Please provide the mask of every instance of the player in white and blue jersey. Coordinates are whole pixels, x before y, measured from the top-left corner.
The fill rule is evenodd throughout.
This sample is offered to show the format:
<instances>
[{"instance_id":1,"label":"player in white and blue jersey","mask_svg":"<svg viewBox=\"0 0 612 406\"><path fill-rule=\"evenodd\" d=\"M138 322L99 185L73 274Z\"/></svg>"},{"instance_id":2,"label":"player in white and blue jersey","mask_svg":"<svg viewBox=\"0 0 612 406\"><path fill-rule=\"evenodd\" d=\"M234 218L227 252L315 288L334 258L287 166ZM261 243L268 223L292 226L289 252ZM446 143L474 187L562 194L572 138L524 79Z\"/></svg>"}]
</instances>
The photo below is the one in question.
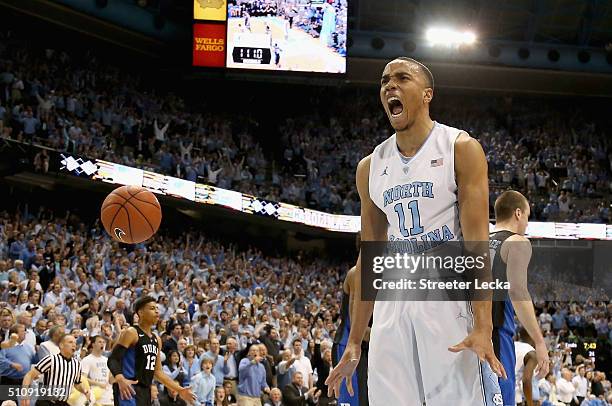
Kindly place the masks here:
<instances>
[{"instance_id":1,"label":"player in white and blue jersey","mask_svg":"<svg viewBox=\"0 0 612 406\"><path fill-rule=\"evenodd\" d=\"M470 241L469 245L487 245L489 231L487 162L480 144L463 131L434 121L429 116L429 106L433 97L433 76L427 67L411 58L398 58L387 64L381 78L380 98L391 124L396 132L359 163L356 176L361 203L361 227L362 241L383 241L396 240L441 243L445 241ZM361 344L369 319L373 315L369 349L368 386L370 406L479 406L502 406L497 375L505 376L504 369L494 353L492 342L491 301L361 301L361 252L357 262L355 302L349 339L344 355L326 382L335 391L342 379L350 378L360 359Z\"/></svg>"}]
</instances>

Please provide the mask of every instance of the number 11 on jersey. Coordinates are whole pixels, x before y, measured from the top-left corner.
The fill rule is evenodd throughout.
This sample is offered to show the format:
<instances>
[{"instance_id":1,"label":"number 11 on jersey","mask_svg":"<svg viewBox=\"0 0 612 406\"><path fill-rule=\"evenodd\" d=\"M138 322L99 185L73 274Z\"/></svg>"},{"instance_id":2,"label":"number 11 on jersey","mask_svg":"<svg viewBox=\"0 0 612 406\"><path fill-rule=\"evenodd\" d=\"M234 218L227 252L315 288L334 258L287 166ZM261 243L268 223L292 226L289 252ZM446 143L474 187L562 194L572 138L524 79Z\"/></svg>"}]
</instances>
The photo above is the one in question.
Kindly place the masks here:
<instances>
[{"instance_id":1,"label":"number 11 on jersey","mask_svg":"<svg viewBox=\"0 0 612 406\"><path fill-rule=\"evenodd\" d=\"M407 204L409 211L410 209L412 226L409 231L406 227L406 223L404 210L402 202L397 203L394 207L395 212L398 214L399 220L399 228L401 233L403 237L408 237L412 236L417 235L423 232L424 230L420 222L420 216L418 204L418 200L412 200Z\"/></svg>"}]
</instances>

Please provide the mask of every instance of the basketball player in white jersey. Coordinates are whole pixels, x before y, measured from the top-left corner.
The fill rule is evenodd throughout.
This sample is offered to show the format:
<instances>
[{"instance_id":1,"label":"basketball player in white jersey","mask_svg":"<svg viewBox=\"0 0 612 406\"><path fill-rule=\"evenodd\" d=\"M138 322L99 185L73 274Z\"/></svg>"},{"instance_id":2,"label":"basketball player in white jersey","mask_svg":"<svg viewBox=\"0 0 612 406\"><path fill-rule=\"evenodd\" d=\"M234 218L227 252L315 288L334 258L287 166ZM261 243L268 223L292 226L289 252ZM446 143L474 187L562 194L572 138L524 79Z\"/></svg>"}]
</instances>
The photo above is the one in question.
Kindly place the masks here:
<instances>
[{"instance_id":1,"label":"basketball player in white jersey","mask_svg":"<svg viewBox=\"0 0 612 406\"><path fill-rule=\"evenodd\" d=\"M432 121L429 115L429 105L433 97L433 75L423 64L409 58L398 58L387 64L381 78L380 98L392 126L396 132L359 163L356 175L357 186L361 201L361 232L363 241L411 240L475 241L487 244L489 228L487 162L480 144L463 131ZM502 404L497 375L506 376L503 367L494 354L492 343L491 301L458 302L440 301L361 301L361 252L356 265L355 282L356 290L351 329L347 346L342 358L327 380L331 392L335 392L344 378L351 393L350 379L360 359L361 343L369 320L373 313L368 370L369 406L498 406Z\"/></svg>"},{"instance_id":2,"label":"basketball player in white jersey","mask_svg":"<svg viewBox=\"0 0 612 406\"><path fill-rule=\"evenodd\" d=\"M538 366L538 357L534 347L534 343L526 329L522 328L519 332L519 341L514 342L516 357L515 371L516 379L516 404L524 404L524 406L535 406L539 405L539 399L538 378L535 372Z\"/></svg>"}]
</instances>

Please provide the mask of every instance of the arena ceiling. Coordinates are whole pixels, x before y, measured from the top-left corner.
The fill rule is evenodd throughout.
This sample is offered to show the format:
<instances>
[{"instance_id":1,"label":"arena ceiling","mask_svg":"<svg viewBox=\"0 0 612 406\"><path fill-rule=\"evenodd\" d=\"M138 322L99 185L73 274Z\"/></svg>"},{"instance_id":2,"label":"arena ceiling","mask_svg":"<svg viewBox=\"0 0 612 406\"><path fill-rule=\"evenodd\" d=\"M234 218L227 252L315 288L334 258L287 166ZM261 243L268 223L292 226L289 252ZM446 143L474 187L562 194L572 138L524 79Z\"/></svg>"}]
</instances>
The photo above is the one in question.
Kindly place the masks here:
<instances>
[{"instance_id":1,"label":"arena ceiling","mask_svg":"<svg viewBox=\"0 0 612 406\"><path fill-rule=\"evenodd\" d=\"M457 27L473 29L481 40L501 40L508 41L554 43L581 46L602 47L612 43L612 2L603 0L415 0L350 0L349 17L350 27L356 30L401 33L421 35L428 26L439 24L450 24Z\"/></svg>"},{"instance_id":2,"label":"arena ceiling","mask_svg":"<svg viewBox=\"0 0 612 406\"><path fill-rule=\"evenodd\" d=\"M607 0L349 0L349 28L355 30L422 35L427 26L434 24L449 24L473 29L482 40L491 40L564 44L582 47L604 47L612 44L612 2ZM177 19L191 17L193 0L148 0L151 8L163 7Z\"/></svg>"}]
</instances>

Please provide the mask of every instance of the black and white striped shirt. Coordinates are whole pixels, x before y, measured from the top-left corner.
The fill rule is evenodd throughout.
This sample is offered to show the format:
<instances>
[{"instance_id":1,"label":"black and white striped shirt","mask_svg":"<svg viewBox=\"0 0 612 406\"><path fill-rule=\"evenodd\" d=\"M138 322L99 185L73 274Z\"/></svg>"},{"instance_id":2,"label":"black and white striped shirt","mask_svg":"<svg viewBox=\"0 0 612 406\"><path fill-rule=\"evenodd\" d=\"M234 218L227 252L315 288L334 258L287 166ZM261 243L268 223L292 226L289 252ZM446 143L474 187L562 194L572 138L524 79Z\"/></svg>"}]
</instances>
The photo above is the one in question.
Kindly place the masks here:
<instances>
[{"instance_id":1,"label":"black and white striped shirt","mask_svg":"<svg viewBox=\"0 0 612 406\"><path fill-rule=\"evenodd\" d=\"M81 383L81 361L77 358L66 358L60 354L55 355L49 355L43 358L33 367L43 374L43 385L49 387L55 387L53 388L64 387L68 389L64 392L66 396L55 399L61 401L67 401L69 396L73 389L73 385Z\"/></svg>"}]
</instances>

